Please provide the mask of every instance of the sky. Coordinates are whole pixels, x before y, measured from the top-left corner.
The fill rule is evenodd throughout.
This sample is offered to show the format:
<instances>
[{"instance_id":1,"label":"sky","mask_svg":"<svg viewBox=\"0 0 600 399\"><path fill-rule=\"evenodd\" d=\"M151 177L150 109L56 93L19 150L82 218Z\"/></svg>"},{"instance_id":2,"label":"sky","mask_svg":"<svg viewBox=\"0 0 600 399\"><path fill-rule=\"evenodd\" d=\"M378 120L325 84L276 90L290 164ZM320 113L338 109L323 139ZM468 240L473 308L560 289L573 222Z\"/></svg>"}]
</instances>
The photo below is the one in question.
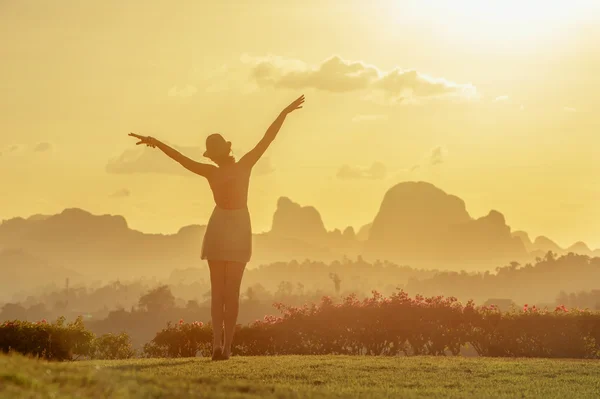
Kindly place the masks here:
<instances>
[{"instance_id":1,"label":"sky","mask_svg":"<svg viewBox=\"0 0 600 399\"><path fill-rule=\"evenodd\" d=\"M513 230L527 230L531 236L546 235L565 247L579 240L600 248L600 51L600 2L591 0L543 1L311 0L288 2L269 0L246 1L116 0L90 1L0 0L0 218L59 213L65 208L79 207L96 214L122 214L132 228L151 233L173 233L185 225L206 223L214 205L207 182L187 172L154 149L137 147L128 132L150 135L177 147L186 155L201 160L206 135L220 131L232 144L237 157L253 147L282 109L301 94L307 96L304 108L291 114L255 172L250 189L249 205L255 231L268 231L280 195L319 209L327 229L362 226L374 219L386 190L402 181L427 181L464 200L472 217L482 217L493 209L502 212Z\"/></svg>"}]
</instances>

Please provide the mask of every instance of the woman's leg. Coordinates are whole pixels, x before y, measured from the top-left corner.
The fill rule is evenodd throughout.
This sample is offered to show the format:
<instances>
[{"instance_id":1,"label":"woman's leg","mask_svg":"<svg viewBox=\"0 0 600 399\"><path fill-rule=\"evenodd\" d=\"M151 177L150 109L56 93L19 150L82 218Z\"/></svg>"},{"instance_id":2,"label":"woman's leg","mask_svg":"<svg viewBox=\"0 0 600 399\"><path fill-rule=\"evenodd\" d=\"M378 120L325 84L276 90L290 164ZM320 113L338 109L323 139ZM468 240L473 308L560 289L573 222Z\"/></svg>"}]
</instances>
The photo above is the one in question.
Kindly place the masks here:
<instances>
[{"instance_id":1,"label":"woman's leg","mask_svg":"<svg viewBox=\"0 0 600 399\"><path fill-rule=\"evenodd\" d=\"M213 352L221 349L222 345L224 318L225 292L226 268L226 262L220 261L212 261L208 261L210 271L211 285L211 314L213 330Z\"/></svg>"},{"instance_id":2,"label":"woman's leg","mask_svg":"<svg viewBox=\"0 0 600 399\"><path fill-rule=\"evenodd\" d=\"M225 269L226 278L225 283L225 318L224 322L225 328L225 336L224 349L223 353L225 357L229 357L231 353L231 348L238 316L240 288L241 282L246 264L237 262L227 262Z\"/></svg>"}]
</instances>

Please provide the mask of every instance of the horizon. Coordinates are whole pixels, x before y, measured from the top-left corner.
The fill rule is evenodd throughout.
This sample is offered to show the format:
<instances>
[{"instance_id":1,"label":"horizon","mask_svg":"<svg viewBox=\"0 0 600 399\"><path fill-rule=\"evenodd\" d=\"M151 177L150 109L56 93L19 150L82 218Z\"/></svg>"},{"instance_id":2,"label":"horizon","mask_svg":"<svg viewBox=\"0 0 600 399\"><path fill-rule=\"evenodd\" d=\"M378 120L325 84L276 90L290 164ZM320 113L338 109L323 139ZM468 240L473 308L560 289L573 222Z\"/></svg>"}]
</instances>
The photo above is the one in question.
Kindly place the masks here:
<instances>
[{"instance_id":1,"label":"horizon","mask_svg":"<svg viewBox=\"0 0 600 399\"><path fill-rule=\"evenodd\" d=\"M51 214L39 214L21 215L8 218L0 219L0 225L8 220L21 218L27 220L37 216L45 216L49 217L61 214L67 210L79 210L88 213L92 216L119 216L124 218L128 229L142 233L151 235L156 234L168 236L177 234L185 227L195 226L206 227L208 220L201 222L185 224L171 231L144 231L136 228L132 225L125 215L114 213L95 213L83 208L77 207L66 207L58 212ZM553 242L563 249L568 249L573 246L582 243L586 245L591 251L600 250L600 247L594 247L594 245L583 240L567 243L560 242L546 235L534 235L525 230L518 230L513 228L508 224L511 229L511 233L526 233L533 243L537 238L546 238ZM330 227L324 224L325 229L329 232L336 230L343 231L347 228L350 227L357 233L363 228L373 223L375 215L372 220L362 225L357 226L336 226ZM264 234L272 231L273 223L271 219L271 224L263 230L254 229L252 234ZM484 215L476 217L470 214L471 219L475 220L488 214L495 211L506 217L500 210L491 209ZM404 183L420 183L431 184L431 183L420 181L407 181L394 184L390 189ZM308 207L315 208L323 222L323 216L317 208L308 204L297 204L304 208ZM274 215L277 209L276 203L272 214ZM466 204L466 212L469 212L468 204ZM451 196L455 195L451 193L445 193ZM281 196L279 199L288 197ZM293 198L288 198L293 202Z\"/></svg>"}]
</instances>

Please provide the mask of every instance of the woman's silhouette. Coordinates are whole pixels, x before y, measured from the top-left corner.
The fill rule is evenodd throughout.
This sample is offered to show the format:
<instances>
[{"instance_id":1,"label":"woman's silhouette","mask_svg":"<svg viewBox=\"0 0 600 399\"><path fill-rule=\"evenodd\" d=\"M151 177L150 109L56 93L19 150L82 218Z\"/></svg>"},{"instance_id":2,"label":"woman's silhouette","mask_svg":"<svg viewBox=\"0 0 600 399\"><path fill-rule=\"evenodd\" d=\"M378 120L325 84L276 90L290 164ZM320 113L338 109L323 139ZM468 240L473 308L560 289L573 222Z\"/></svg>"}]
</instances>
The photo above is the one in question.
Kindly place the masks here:
<instances>
[{"instance_id":1,"label":"woman's silhouette","mask_svg":"<svg viewBox=\"0 0 600 399\"><path fill-rule=\"evenodd\" d=\"M233 337L238 315L240 286L245 266L251 257L252 247L252 236L250 216L247 206L248 187L252 169L275 138L288 114L301 107L305 100L303 94L283 110L256 146L238 161L231 155L231 142L227 141L219 134L212 134L206 138L206 149L204 156L213 161L217 166L198 162L188 158L169 146L152 137L146 137L131 133L129 135L138 139L137 145L144 144L153 148L157 147L168 156L190 171L206 178L211 188L216 205L210 218L202 245L201 257L208 261L211 280L211 312L213 328L213 360L224 360L230 357Z\"/></svg>"}]
</instances>

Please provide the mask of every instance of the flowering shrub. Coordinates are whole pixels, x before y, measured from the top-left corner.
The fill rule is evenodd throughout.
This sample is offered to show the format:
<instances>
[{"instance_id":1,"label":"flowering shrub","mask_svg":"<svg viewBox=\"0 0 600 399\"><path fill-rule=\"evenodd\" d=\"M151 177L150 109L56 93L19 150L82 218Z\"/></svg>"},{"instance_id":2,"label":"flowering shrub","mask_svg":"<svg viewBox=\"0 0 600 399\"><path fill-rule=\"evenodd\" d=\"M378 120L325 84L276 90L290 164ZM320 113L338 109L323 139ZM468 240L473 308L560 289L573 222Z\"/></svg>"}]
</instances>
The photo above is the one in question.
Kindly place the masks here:
<instances>
[{"instance_id":1,"label":"flowering shrub","mask_svg":"<svg viewBox=\"0 0 600 399\"><path fill-rule=\"evenodd\" d=\"M360 301L353 294L335 305L330 297L324 297L320 303L296 307L274 304L281 313L281 317L267 316L246 326L238 326L234 342L234 353L240 355L340 354L351 355L458 355L465 346L470 345L482 356L600 358L600 313L560 306L552 311L525 306L522 310L501 313L495 305L477 307L472 301L462 304L455 298L438 296L426 298L419 295L413 298L401 291L387 298L376 292L369 298ZM145 350L147 356L183 357L209 354L212 340L211 328L181 322L177 325L170 325L158 334Z\"/></svg>"},{"instance_id":2,"label":"flowering shrub","mask_svg":"<svg viewBox=\"0 0 600 399\"><path fill-rule=\"evenodd\" d=\"M261 353L274 354L338 354L357 355L361 354L390 356L400 354L429 355L458 354L466 341L468 329L462 314L462 308L455 298L444 298L440 297L426 298L418 296L414 299L409 298L407 294L401 291L386 299L376 291L371 298L360 301L353 295L346 297L342 303L334 304L330 297L324 297L320 305L306 305L302 307L289 307L282 304L275 305L284 315L278 318L269 317L240 329L236 337L236 351L241 354L252 355Z\"/></svg>"},{"instance_id":3,"label":"flowering shrub","mask_svg":"<svg viewBox=\"0 0 600 399\"><path fill-rule=\"evenodd\" d=\"M336 304L330 297L323 297L320 303L297 307L275 304L282 316L267 316L248 325L237 327L233 351L236 355L277 355L330 354L391 356L402 355L459 355L464 346L471 345L480 356L579 358L600 358L600 312L568 308L562 305L550 310L526 305L521 309L503 313L495 306L476 306L472 300L463 305L456 298L437 296L427 298L419 295L412 298L402 290L386 298L377 292L362 301L352 294ZM0 351L7 352L11 350L55 360L74 359L82 356L101 359L120 359L135 356L129 337L126 333L118 335L106 334L97 338L85 329L81 318L65 326L64 317L51 324L44 320L36 323L13 321L0 325ZM199 322L187 323L181 320L175 324L170 323L143 347L143 355L147 357L180 357L209 356L212 351L212 327Z\"/></svg>"},{"instance_id":4,"label":"flowering shrub","mask_svg":"<svg viewBox=\"0 0 600 399\"><path fill-rule=\"evenodd\" d=\"M65 324L65 318L61 317L51 324L44 320L38 322L16 321L7 321L0 325L0 351L6 353L13 351L24 354L36 356L51 360L70 360L82 356L92 355L94 335L84 327L82 318L78 317L74 322Z\"/></svg>"},{"instance_id":5,"label":"flowering shrub","mask_svg":"<svg viewBox=\"0 0 600 399\"><path fill-rule=\"evenodd\" d=\"M600 313L587 310L575 309L568 310L564 305L556 307L553 311L526 306L520 311L501 313L493 309L475 309L470 302L465 308L472 326L470 341L480 355L486 356L539 357L547 357L596 358L600 357Z\"/></svg>"},{"instance_id":6,"label":"flowering shrub","mask_svg":"<svg viewBox=\"0 0 600 399\"><path fill-rule=\"evenodd\" d=\"M212 331L211 326L206 326L201 322L185 323L182 319L176 324L167 323L167 327L156 334L155 338L144 346L143 350L145 357L195 357L199 352L202 356L206 356L211 353Z\"/></svg>"},{"instance_id":7,"label":"flowering shrub","mask_svg":"<svg viewBox=\"0 0 600 399\"><path fill-rule=\"evenodd\" d=\"M104 334L94 340L94 348L93 357L97 359L128 359L134 357L136 353L132 345L130 337L127 333L123 333L116 335L110 333Z\"/></svg>"}]
</instances>

